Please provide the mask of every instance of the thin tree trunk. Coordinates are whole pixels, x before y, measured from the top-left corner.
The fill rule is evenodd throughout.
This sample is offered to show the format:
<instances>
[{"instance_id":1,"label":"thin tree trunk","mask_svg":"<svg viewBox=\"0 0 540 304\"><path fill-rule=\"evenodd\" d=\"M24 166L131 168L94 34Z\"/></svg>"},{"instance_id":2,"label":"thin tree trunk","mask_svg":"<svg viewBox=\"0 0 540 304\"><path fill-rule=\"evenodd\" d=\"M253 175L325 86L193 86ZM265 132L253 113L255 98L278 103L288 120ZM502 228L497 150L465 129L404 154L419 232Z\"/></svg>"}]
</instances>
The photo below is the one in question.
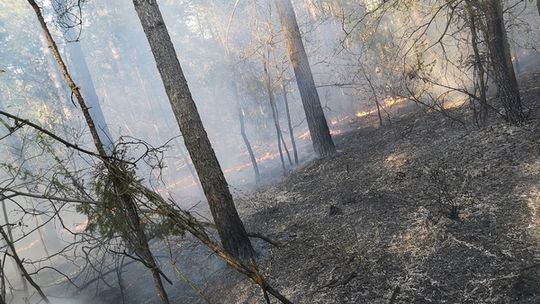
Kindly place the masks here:
<instances>
[{"instance_id":1,"label":"thin tree trunk","mask_svg":"<svg viewBox=\"0 0 540 304\"><path fill-rule=\"evenodd\" d=\"M240 132L247 150L249 155L250 160L254 171L256 184L260 182L260 174L256 158L255 156L249 140L246 133L245 126L245 122L243 110L239 104L237 108L240 125Z\"/></svg>"},{"instance_id":2,"label":"thin tree trunk","mask_svg":"<svg viewBox=\"0 0 540 304\"><path fill-rule=\"evenodd\" d=\"M363 66L361 66L362 71L365 78L372 92L373 98L374 98L377 110L377 113L379 121L379 127L382 127L383 125L383 121L381 113L381 108L376 91L374 87L370 78L366 72Z\"/></svg>"},{"instance_id":3,"label":"thin tree trunk","mask_svg":"<svg viewBox=\"0 0 540 304\"><path fill-rule=\"evenodd\" d=\"M0 272L1 278L1 287L0 300L0 304L6 304L6 294L5 285L6 287L5 280L5 275L3 269L4 269L4 265L3 262L0 266L1 267ZM0 263L2 262L1 260Z\"/></svg>"},{"instance_id":4,"label":"thin tree trunk","mask_svg":"<svg viewBox=\"0 0 540 304\"><path fill-rule=\"evenodd\" d=\"M290 155L288 148L283 136L283 132L280 128L280 133L281 143L282 143L287 156L288 162L289 160L289 164L292 168L293 165L293 162ZM279 122L279 113L277 109L277 105L275 105L276 111L276 116Z\"/></svg>"},{"instance_id":5,"label":"thin tree trunk","mask_svg":"<svg viewBox=\"0 0 540 304\"><path fill-rule=\"evenodd\" d=\"M6 299L6 280L5 265L7 253L4 253L3 257L0 261L0 304L4 304Z\"/></svg>"},{"instance_id":6,"label":"thin tree trunk","mask_svg":"<svg viewBox=\"0 0 540 304\"><path fill-rule=\"evenodd\" d=\"M522 107L519 89L511 58L510 50L503 16L503 12L501 0L484 0L484 10L486 14L487 32L487 43L489 47L493 68L494 78L497 85L501 101L505 111L505 118L509 123L519 125L525 121L525 116Z\"/></svg>"},{"instance_id":7,"label":"thin tree trunk","mask_svg":"<svg viewBox=\"0 0 540 304\"><path fill-rule=\"evenodd\" d=\"M291 118L289 104L289 100L288 100L286 87L282 77L281 81L281 85L282 93L284 101L286 112L287 121L290 139L293 151L295 165L298 166L299 162L298 156L298 152L295 139L294 136L294 131Z\"/></svg>"},{"instance_id":8,"label":"thin tree trunk","mask_svg":"<svg viewBox=\"0 0 540 304\"><path fill-rule=\"evenodd\" d=\"M34 0L27 0L34 10L41 26L44 32L48 42L53 51L53 55L58 63L61 71L68 85L80 106L83 113L83 115L88 126L95 145L100 155L107 155L104 148L95 124L91 115L89 107L86 105L80 89L75 83L68 71L67 67L59 52L57 45L48 29L40 8Z\"/></svg>"},{"instance_id":9,"label":"thin tree trunk","mask_svg":"<svg viewBox=\"0 0 540 304\"><path fill-rule=\"evenodd\" d=\"M167 94L180 129L183 135L186 146L198 175L205 194L221 240L224 247L230 254L244 261L253 260L254 252L242 222L234 205L233 199L221 168L207 135L192 97L175 50L158 6L156 0L132 0L153 54Z\"/></svg>"},{"instance_id":10,"label":"thin tree trunk","mask_svg":"<svg viewBox=\"0 0 540 304\"><path fill-rule=\"evenodd\" d=\"M260 181L260 173L255 155L245 129L245 117L244 112L241 105L237 87L236 82L230 80L231 89L233 90L236 107L237 109L240 126L240 133L249 156L254 172L255 178L255 182L258 184ZM229 70L233 71L231 79L235 77L234 66L231 65L229 59L228 50L226 53L226 58L227 66Z\"/></svg>"},{"instance_id":11,"label":"thin tree trunk","mask_svg":"<svg viewBox=\"0 0 540 304\"><path fill-rule=\"evenodd\" d=\"M336 151L330 132L320 101L318 93L316 89L308 59L304 47L293 7L290 0L276 0L275 2L278 9L281 25L284 33L290 60L294 70L304 109L314 149L318 157L326 157L335 153Z\"/></svg>"},{"instance_id":12,"label":"thin tree trunk","mask_svg":"<svg viewBox=\"0 0 540 304\"><path fill-rule=\"evenodd\" d=\"M123 276L123 269L125 265L125 256L122 256L118 266L116 270L117 278L117 280L120 292L122 299L122 303L124 304L125 302L125 286Z\"/></svg>"},{"instance_id":13,"label":"thin tree trunk","mask_svg":"<svg viewBox=\"0 0 540 304\"><path fill-rule=\"evenodd\" d=\"M287 171L284 159L282 147L281 142L281 131L277 117L277 113L275 106L274 96L271 84L271 79L269 73L268 66L268 62L265 57L263 62L264 70L264 75L267 92L272 113L273 120L276 132L277 143L283 172L284 176Z\"/></svg>"},{"instance_id":14,"label":"thin tree trunk","mask_svg":"<svg viewBox=\"0 0 540 304\"><path fill-rule=\"evenodd\" d=\"M291 155L289 152L289 148L287 148L287 144L283 138L283 132L281 129L281 125L279 117L279 112L276 101L272 86L272 78L270 75L270 61L271 57L270 52L271 50L275 60L276 58L276 50L272 45L267 45L268 49L267 56L267 64L268 62L266 74L268 74L268 78L269 92L272 96L271 103L275 111L275 116L274 121L277 125L277 128L279 132L278 141L280 140L283 145L283 150L284 148L287 155L287 159L289 160L289 164L292 168L293 164L291 157ZM273 35L273 32L270 33Z\"/></svg>"},{"instance_id":15,"label":"thin tree trunk","mask_svg":"<svg viewBox=\"0 0 540 304\"><path fill-rule=\"evenodd\" d=\"M50 257L51 255L46 243L45 233L43 231L44 226L43 225L43 220L41 219L41 215L36 215L35 218L36 222L37 230L42 246L47 257ZM33 207L35 209L36 209L34 205Z\"/></svg>"}]
</instances>

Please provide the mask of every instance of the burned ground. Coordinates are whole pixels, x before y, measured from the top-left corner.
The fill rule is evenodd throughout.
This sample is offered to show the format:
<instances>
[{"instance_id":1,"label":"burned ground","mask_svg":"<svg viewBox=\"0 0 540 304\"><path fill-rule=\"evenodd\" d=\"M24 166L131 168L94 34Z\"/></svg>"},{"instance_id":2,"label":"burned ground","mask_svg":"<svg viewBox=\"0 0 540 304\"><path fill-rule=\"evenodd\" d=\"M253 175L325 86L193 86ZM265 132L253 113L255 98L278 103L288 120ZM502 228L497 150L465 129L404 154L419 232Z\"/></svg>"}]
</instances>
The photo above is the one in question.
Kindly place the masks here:
<instances>
[{"instance_id":1,"label":"burned ground","mask_svg":"<svg viewBox=\"0 0 540 304\"><path fill-rule=\"evenodd\" d=\"M500 122L480 130L471 126L465 127L451 118L432 112L421 114L417 112L396 118L388 125L378 129L360 121L357 130L337 138L337 144L341 152L331 158L312 162L292 173L283 180L242 200L250 212L244 215L249 230L256 230L286 242L285 246L270 249L270 254L262 258L261 266L271 277L271 281L296 303L540 303L540 158L540 121L532 116L530 122L521 127L512 127ZM238 278L219 290L231 288L232 293L219 292L214 300L220 303L264 303L261 293L245 280ZM464 109L449 110L455 117L464 117Z\"/></svg>"}]
</instances>

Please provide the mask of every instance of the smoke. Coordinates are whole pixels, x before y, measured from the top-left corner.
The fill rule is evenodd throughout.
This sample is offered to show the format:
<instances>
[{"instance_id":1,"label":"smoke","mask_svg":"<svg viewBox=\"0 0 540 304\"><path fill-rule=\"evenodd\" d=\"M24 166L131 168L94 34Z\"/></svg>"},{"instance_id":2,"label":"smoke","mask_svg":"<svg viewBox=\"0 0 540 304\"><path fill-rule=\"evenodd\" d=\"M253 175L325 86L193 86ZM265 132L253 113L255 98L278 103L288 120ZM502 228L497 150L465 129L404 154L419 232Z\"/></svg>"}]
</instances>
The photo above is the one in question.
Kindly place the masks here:
<instances>
[{"instance_id":1,"label":"smoke","mask_svg":"<svg viewBox=\"0 0 540 304\"><path fill-rule=\"evenodd\" d=\"M290 114L301 161L310 160L313 154L302 105L288 57L276 10L271 0L241 1L235 8L235 1L179 0L161 0L159 4L205 128L233 192L255 189L256 185L250 159L240 132L239 113L243 113L246 133L258 162L263 184L280 178L282 174L272 114L264 81L263 61L267 59L284 139L292 155L286 119L285 96L289 102ZM425 5L407 9L386 10L384 15L376 13L376 1L307 1L294 1L298 20L322 104L332 132L336 136L346 131L348 122L356 116L360 119L376 113L375 101L403 100L415 93L440 97L447 103L463 98L463 94L448 88L474 89L472 73L466 62L470 61L469 32L455 30L463 26L464 20L456 18L447 29L449 10L433 17L433 7ZM59 26L53 33L67 59L76 42L83 52L67 62L85 96L91 89L89 82L74 66L84 57L113 141L136 142L141 141L155 147L166 145L161 162L140 163L137 172L165 197L171 197L186 209L196 206L198 212L205 213L204 199L139 21L129 0L85 0L80 16L76 15L75 36L68 40ZM23 1L3 1L0 5L0 69L7 71L0 74L0 95L3 108L35 121L69 141L87 148L92 144L79 109L74 105L30 11ZM93 158L72 152L31 130L20 130L12 137L2 128L2 187L14 186L22 192L56 195L79 193L73 184L75 180L92 190L94 174L92 167L96 162ZM75 273L81 265L74 262L84 256L70 256L80 248L69 248L66 255L47 261L40 260L44 255L62 250L76 239L73 235L84 230L88 222L74 206L54 205L46 199L16 197L13 201L6 200L7 220L12 224L18 252L25 260L38 262L36 267L55 263L61 264L66 273ZM527 2L508 11L512 47L523 72L538 62L538 54L533 48L540 42L537 11ZM56 304L97 303L89 291L78 299L51 299ZM21 288L14 265L9 260L5 268L15 287ZM58 281L63 278L49 270L39 274L40 282ZM53 6L55 2L43 1L48 22L55 23ZM135 158L145 152L143 146L133 144L129 153ZM35 210L42 214L22 214L20 206ZM368 11L375 17L359 23ZM218 271L222 265L211 264L208 268ZM76 175L71 177L64 173L66 168ZM61 213L63 222L55 218ZM41 236L37 226L43 227ZM79 42L70 41L79 36ZM430 26L422 28L430 20Z\"/></svg>"}]
</instances>

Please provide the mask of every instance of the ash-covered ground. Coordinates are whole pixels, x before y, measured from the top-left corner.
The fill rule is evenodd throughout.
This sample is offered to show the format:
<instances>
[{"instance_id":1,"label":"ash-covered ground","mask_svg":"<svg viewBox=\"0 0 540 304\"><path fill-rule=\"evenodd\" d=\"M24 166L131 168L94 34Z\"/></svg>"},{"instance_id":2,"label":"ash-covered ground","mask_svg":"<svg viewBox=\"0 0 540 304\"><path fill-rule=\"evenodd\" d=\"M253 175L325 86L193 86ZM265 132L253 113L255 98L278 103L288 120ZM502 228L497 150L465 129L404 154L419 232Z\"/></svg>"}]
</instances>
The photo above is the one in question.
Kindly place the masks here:
<instances>
[{"instance_id":1,"label":"ash-covered ground","mask_svg":"<svg viewBox=\"0 0 540 304\"><path fill-rule=\"evenodd\" d=\"M261 260L261 267L271 278L271 282L296 303L540 303L540 124L537 111L531 108L529 123L521 127L512 127L500 122L493 122L482 131L468 124L464 126L452 117L468 120L467 109L454 109L447 112L449 117L433 112L416 112L394 117L392 122L381 128L372 127L365 121L355 121L359 128L336 139L341 152L329 159L311 162L276 184L259 191L243 200L251 212L244 215L247 227L286 242L285 246L270 249L270 254ZM214 303L264 303L261 292L245 279L239 278L212 291ZM537 107L540 92L538 75L534 74L523 80L527 85L522 94L528 108Z\"/></svg>"}]
</instances>

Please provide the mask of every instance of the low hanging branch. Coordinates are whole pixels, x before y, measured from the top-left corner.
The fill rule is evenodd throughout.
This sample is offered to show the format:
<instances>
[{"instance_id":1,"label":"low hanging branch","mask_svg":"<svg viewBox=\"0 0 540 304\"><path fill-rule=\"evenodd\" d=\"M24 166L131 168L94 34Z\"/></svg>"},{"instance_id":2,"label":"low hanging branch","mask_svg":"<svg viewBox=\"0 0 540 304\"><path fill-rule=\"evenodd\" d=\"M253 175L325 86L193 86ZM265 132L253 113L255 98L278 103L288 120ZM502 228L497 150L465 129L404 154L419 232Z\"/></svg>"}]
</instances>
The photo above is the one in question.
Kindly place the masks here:
<instances>
[{"instance_id":1,"label":"low hanging branch","mask_svg":"<svg viewBox=\"0 0 540 304\"><path fill-rule=\"evenodd\" d=\"M68 147L68 148L72 148L85 154L93 156L100 158L102 157L101 155L91 151L85 149L80 147L76 144L71 143L64 139L63 139L55 134L36 124L31 122L30 121L4 111L0 110L0 115L2 115L12 119L16 122L14 127L8 127L11 133L16 129L27 125L45 134Z\"/></svg>"}]
</instances>

